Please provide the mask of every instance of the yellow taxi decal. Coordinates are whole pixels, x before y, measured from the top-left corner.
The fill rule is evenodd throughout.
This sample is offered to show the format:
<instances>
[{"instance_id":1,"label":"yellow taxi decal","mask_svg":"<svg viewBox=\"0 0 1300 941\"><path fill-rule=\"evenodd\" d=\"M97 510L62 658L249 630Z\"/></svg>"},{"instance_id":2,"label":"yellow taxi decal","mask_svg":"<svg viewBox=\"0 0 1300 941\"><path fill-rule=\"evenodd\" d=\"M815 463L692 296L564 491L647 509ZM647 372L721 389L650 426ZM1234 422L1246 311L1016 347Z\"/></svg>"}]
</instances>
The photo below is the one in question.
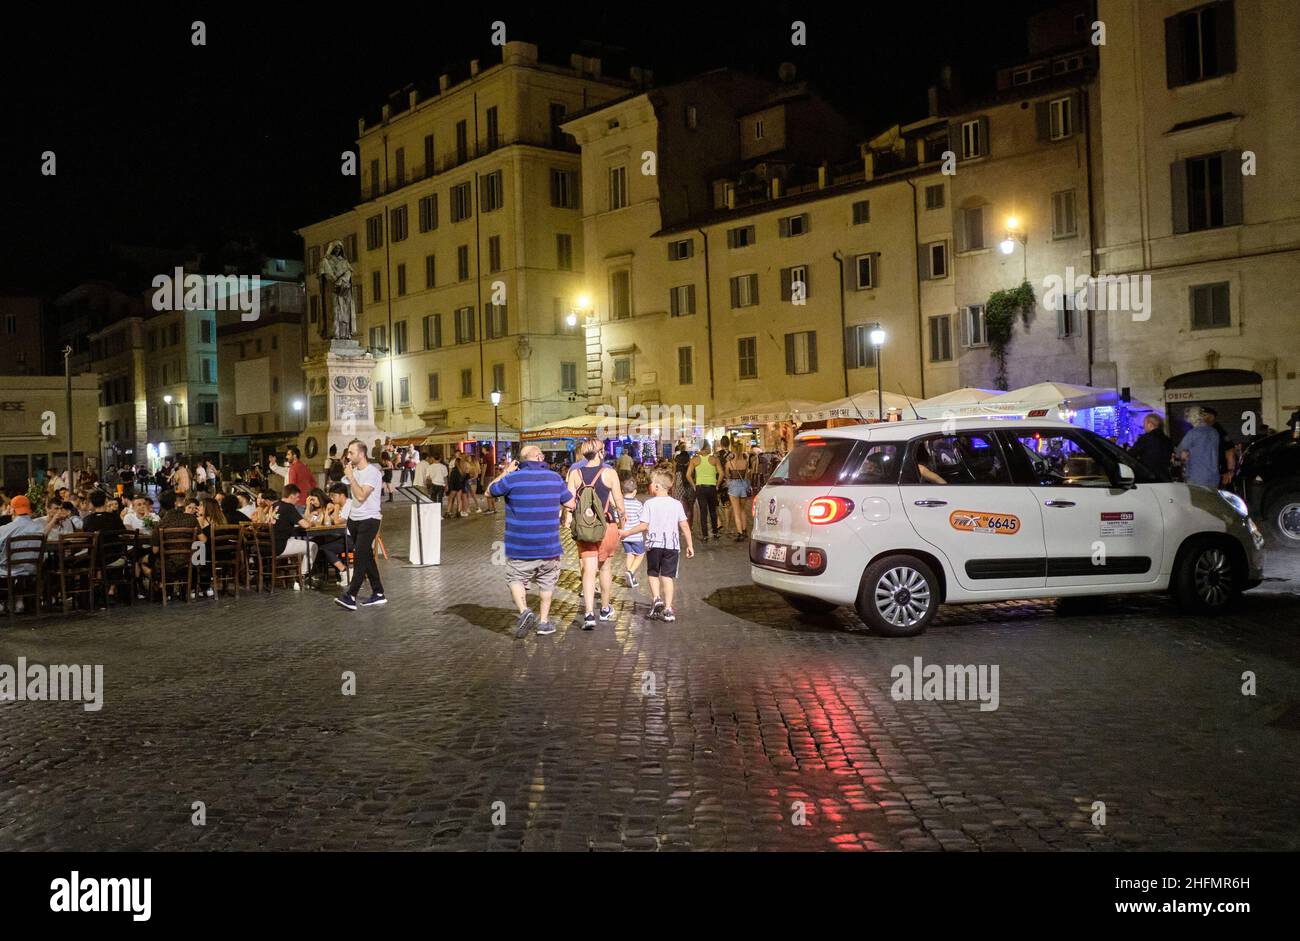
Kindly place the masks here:
<instances>
[{"instance_id":1,"label":"yellow taxi decal","mask_svg":"<svg viewBox=\"0 0 1300 941\"><path fill-rule=\"evenodd\" d=\"M1019 531L1021 523L1018 517L1011 514L961 510L956 510L950 514L949 520L952 528L961 531L988 534L998 534L1013 535Z\"/></svg>"}]
</instances>

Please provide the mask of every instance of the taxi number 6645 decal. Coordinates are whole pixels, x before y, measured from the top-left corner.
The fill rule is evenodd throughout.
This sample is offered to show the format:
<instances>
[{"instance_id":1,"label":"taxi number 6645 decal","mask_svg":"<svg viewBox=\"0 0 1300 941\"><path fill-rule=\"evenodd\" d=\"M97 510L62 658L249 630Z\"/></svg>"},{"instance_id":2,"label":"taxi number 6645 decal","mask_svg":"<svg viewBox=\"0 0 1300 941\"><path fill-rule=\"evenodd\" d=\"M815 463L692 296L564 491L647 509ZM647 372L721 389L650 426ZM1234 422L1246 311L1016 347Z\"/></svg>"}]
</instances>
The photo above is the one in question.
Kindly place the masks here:
<instances>
[{"instance_id":1,"label":"taxi number 6645 decal","mask_svg":"<svg viewBox=\"0 0 1300 941\"><path fill-rule=\"evenodd\" d=\"M956 530L976 533L1013 535L1020 530L1020 519L1014 515L961 510L950 513L950 525Z\"/></svg>"}]
</instances>

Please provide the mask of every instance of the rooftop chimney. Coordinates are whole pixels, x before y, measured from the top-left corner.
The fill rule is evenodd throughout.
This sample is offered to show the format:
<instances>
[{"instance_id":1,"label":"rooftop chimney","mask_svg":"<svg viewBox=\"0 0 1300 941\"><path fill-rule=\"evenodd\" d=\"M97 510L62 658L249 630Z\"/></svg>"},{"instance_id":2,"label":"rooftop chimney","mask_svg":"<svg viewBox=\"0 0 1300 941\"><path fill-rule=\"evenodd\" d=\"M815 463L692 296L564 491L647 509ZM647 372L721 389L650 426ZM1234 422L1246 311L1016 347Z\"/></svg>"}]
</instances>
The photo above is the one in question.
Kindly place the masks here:
<instances>
[{"instance_id":1,"label":"rooftop chimney","mask_svg":"<svg viewBox=\"0 0 1300 941\"><path fill-rule=\"evenodd\" d=\"M445 93L450 85L450 76L447 74L441 74L439 77L439 93Z\"/></svg>"},{"instance_id":2,"label":"rooftop chimney","mask_svg":"<svg viewBox=\"0 0 1300 941\"><path fill-rule=\"evenodd\" d=\"M408 92L408 109L414 110L418 102L418 94L417 90L413 89Z\"/></svg>"},{"instance_id":3,"label":"rooftop chimney","mask_svg":"<svg viewBox=\"0 0 1300 941\"><path fill-rule=\"evenodd\" d=\"M479 59L472 59L470 62L470 76L475 78L479 73Z\"/></svg>"}]
</instances>

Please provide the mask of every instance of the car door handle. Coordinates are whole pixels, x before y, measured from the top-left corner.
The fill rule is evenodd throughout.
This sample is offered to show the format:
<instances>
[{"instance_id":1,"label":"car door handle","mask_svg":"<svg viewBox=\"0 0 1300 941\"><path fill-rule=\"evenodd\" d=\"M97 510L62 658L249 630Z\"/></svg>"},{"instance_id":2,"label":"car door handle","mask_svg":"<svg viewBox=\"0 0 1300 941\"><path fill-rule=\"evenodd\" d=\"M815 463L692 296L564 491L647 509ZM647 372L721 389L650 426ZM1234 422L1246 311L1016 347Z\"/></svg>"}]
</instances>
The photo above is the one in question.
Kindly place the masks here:
<instances>
[{"instance_id":1,"label":"car door handle","mask_svg":"<svg viewBox=\"0 0 1300 941\"><path fill-rule=\"evenodd\" d=\"M947 505L947 501L931 499L915 500L914 505L921 507L930 507L943 506Z\"/></svg>"},{"instance_id":2,"label":"car door handle","mask_svg":"<svg viewBox=\"0 0 1300 941\"><path fill-rule=\"evenodd\" d=\"M1055 507L1072 507L1076 505L1075 502L1059 500L1049 500L1044 502L1044 506Z\"/></svg>"}]
</instances>

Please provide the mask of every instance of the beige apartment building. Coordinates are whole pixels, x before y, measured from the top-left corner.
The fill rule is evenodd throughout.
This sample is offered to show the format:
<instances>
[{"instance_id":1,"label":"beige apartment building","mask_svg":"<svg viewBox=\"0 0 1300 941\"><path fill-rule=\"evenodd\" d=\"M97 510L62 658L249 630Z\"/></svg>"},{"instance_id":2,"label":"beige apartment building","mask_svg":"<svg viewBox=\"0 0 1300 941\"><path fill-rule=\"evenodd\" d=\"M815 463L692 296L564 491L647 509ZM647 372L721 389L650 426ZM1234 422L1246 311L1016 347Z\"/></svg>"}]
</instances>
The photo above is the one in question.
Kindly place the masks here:
<instances>
[{"instance_id":1,"label":"beige apartment building","mask_svg":"<svg viewBox=\"0 0 1300 941\"><path fill-rule=\"evenodd\" d=\"M1234 439L1247 437L1250 416L1277 429L1300 404L1300 318L1295 289L1300 273L1300 127L1295 115L1300 77L1300 5L1276 0L1226 0L1203 4L1188 0L1099 0L1098 15L1107 27L1106 44L1100 48L1100 118L1104 139L1104 228L1099 249L1101 273L1145 293L1143 282L1149 278L1149 308L1108 310L1109 338L1096 366L1113 384L1154 405L1164 404L1177 427L1197 404L1216 404L1221 422Z\"/></svg>"},{"instance_id":2,"label":"beige apartment building","mask_svg":"<svg viewBox=\"0 0 1300 941\"><path fill-rule=\"evenodd\" d=\"M222 435L230 439L230 452L242 462L245 455L254 460L270 454L282 454L286 445L296 442L306 423L309 405L302 369L305 333L305 291L297 279L302 267L297 261L287 263L293 270L272 270L284 260L272 260L263 272L264 279L282 278L260 288L258 319L245 321L237 311L217 313L219 406L217 412Z\"/></svg>"},{"instance_id":3,"label":"beige apartment building","mask_svg":"<svg viewBox=\"0 0 1300 941\"><path fill-rule=\"evenodd\" d=\"M230 449L230 440L222 437L217 422L219 403L215 311L181 310L151 311L143 323L146 356L145 373L145 403L147 422L146 457L152 470L165 458L223 453ZM137 457L136 463L147 463Z\"/></svg>"},{"instance_id":4,"label":"beige apartment building","mask_svg":"<svg viewBox=\"0 0 1300 941\"><path fill-rule=\"evenodd\" d=\"M1053 284L1091 276L1097 207L1094 196L1101 186L1099 108L1096 92L1096 60L1086 2L1058 6L1029 22L1029 59L997 73L995 92L979 99L964 101L948 113L948 149L957 159L945 193L927 189L927 208L946 205L953 230L943 245L922 246L922 277L934 277L938 268L952 273L956 313L957 385L991 389L1023 387L1046 379L1089 386L1097 332L1088 311L1074 304L1074 292L1052 291ZM1035 302L1027 323L1017 316L1007 351L1003 378L991 350L986 311L989 295L1025 283L1033 289Z\"/></svg>"},{"instance_id":5,"label":"beige apartment building","mask_svg":"<svg viewBox=\"0 0 1300 941\"><path fill-rule=\"evenodd\" d=\"M144 313L147 307L141 299L134 315L114 322L89 337L91 364L99 379L100 392L98 414L100 444L98 455L101 466L145 463L148 442L146 336Z\"/></svg>"},{"instance_id":6,"label":"beige apartment building","mask_svg":"<svg viewBox=\"0 0 1300 941\"><path fill-rule=\"evenodd\" d=\"M952 234L940 161L947 139L943 118L892 129L863 144L854 129L784 69L779 84L720 70L585 112L566 124L582 144L588 283L594 303L587 322L589 403L702 407L710 422L749 405L783 398L823 402L877 387L877 361L868 336L877 324L886 331L880 362L883 389L919 398L950 390L956 383L952 273L944 255L923 277L918 242L946 244ZM657 156L656 174L646 172L646 153Z\"/></svg>"},{"instance_id":7,"label":"beige apartment building","mask_svg":"<svg viewBox=\"0 0 1300 941\"><path fill-rule=\"evenodd\" d=\"M0 296L0 375L38 375L44 371L44 324L45 304L39 296Z\"/></svg>"},{"instance_id":8,"label":"beige apartment building","mask_svg":"<svg viewBox=\"0 0 1300 941\"><path fill-rule=\"evenodd\" d=\"M92 372L72 376L72 410L68 413L66 381L63 375L0 376L0 457L5 492L11 496L28 492L29 480L67 469L68 429L72 422L73 467L80 470L88 462L98 465L99 449L97 415L100 379Z\"/></svg>"},{"instance_id":9,"label":"beige apartment building","mask_svg":"<svg viewBox=\"0 0 1300 941\"><path fill-rule=\"evenodd\" d=\"M301 228L308 274L309 356L326 346L319 333L319 257L332 238L351 241L360 343L377 357L373 381L377 426L395 437L425 427L452 428L493 421L490 392L502 391L500 422L517 429L564 418L586 408L580 377L584 343L575 312L584 284L577 145L560 129L565 116L627 93L650 77L636 69L628 82L602 75L600 59L572 56L568 68L545 64L532 44L511 41L502 48L502 63L484 68L474 60L467 79L456 83L443 74L435 94L412 91L399 106L385 105L379 123L359 124L360 203L348 213Z\"/></svg>"}]
</instances>

